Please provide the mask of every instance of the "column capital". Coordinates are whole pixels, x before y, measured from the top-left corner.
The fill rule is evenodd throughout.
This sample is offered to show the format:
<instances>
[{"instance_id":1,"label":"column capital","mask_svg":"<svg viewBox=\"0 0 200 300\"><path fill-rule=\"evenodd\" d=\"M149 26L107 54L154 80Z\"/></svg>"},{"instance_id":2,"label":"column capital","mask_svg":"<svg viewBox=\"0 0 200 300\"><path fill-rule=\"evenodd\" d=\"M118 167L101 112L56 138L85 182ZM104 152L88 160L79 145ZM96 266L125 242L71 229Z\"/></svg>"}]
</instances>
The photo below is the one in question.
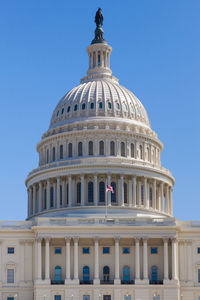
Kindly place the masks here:
<instances>
[{"instance_id":1,"label":"column capital","mask_svg":"<svg viewBox=\"0 0 200 300\"><path fill-rule=\"evenodd\" d=\"M134 237L134 238L136 242L140 242L141 237Z\"/></svg>"},{"instance_id":2,"label":"column capital","mask_svg":"<svg viewBox=\"0 0 200 300\"><path fill-rule=\"evenodd\" d=\"M43 238L44 237L36 237L36 241L38 242L42 242Z\"/></svg>"},{"instance_id":3,"label":"column capital","mask_svg":"<svg viewBox=\"0 0 200 300\"><path fill-rule=\"evenodd\" d=\"M164 242L168 242L169 241L169 237L165 236L167 237L162 237L162 238Z\"/></svg>"},{"instance_id":4,"label":"column capital","mask_svg":"<svg viewBox=\"0 0 200 300\"><path fill-rule=\"evenodd\" d=\"M99 236L95 236L94 239L95 242L98 242L99 240Z\"/></svg>"},{"instance_id":5,"label":"column capital","mask_svg":"<svg viewBox=\"0 0 200 300\"><path fill-rule=\"evenodd\" d=\"M70 242L71 241L71 237L67 237L66 235L65 240L66 242Z\"/></svg>"},{"instance_id":6,"label":"column capital","mask_svg":"<svg viewBox=\"0 0 200 300\"><path fill-rule=\"evenodd\" d=\"M44 237L46 243L49 242L50 242L51 238L49 237Z\"/></svg>"},{"instance_id":7,"label":"column capital","mask_svg":"<svg viewBox=\"0 0 200 300\"><path fill-rule=\"evenodd\" d=\"M147 242L149 238L147 237L142 237L143 242Z\"/></svg>"},{"instance_id":8,"label":"column capital","mask_svg":"<svg viewBox=\"0 0 200 300\"><path fill-rule=\"evenodd\" d=\"M175 237L171 237L171 239L172 243L176 243L177 242L177 238Z\"/></svg>"},{"instance_id":9,"label":"column capital","mask_svg":"<svg viewBox=\"0 0 200 300\"><path fill-rule=\"evenodd\" d=\"M73 238L74 242L77 242L78 244L79 238L80 237L76 236L74 237Z\"/></svg>"},{"instance_id":10,"label":"column capital","mask_svg":"<svg viewBox=\"0 0 200 300\"><path fill-rule=\"evenodd\" d=\"M114 236L115 242L119 242L120 238L119 236L115 236L115 238Z\"/></svg>"}]
</instances>

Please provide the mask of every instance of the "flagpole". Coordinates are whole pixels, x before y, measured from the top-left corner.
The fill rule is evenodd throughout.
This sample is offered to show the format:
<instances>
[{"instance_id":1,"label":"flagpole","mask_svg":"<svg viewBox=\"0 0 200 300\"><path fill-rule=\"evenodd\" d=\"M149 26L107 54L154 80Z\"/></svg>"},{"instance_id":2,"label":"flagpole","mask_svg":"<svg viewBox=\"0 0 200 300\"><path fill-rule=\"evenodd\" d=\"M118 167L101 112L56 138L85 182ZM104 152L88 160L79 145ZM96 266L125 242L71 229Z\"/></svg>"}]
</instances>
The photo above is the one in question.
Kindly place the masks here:
<instances>
[{"instance_id":1,"label":"flagpole","mask_svg":"<svg viewBox=\"0 0 200 300\"><path fill-rule=\"evenodd\" d=\"M108 195L106 191L106 204L105 202L106 206L105 219L106 221L107 219L107 197L108 199L107 195Z\"/></svg>"}]
</instances>

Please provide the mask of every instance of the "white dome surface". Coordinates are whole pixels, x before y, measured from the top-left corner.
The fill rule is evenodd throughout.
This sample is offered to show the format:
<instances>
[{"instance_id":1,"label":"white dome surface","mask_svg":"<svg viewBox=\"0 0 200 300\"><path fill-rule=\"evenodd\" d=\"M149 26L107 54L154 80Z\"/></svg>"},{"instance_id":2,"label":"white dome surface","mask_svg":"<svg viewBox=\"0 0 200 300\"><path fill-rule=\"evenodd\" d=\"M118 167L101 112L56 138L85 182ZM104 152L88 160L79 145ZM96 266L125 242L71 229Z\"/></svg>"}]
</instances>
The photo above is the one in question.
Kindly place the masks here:
<instances>
[{"instance_id":1,"label":"white dome surface","mask_svg":"<svg viewBox=\"0 0 200 300\"><path fill-rule=\"evenodd\" d=\"M150 124L146 110L136 96L130 91L118 84L117 80L106 78L98 79L100 78L83 83L69 91L60 101L56 107L53 113L50 124L50 129L82 119L87 118L98 117L121 118L135 121L146 127L150 127Z\"/></svg>"}]
</instances>

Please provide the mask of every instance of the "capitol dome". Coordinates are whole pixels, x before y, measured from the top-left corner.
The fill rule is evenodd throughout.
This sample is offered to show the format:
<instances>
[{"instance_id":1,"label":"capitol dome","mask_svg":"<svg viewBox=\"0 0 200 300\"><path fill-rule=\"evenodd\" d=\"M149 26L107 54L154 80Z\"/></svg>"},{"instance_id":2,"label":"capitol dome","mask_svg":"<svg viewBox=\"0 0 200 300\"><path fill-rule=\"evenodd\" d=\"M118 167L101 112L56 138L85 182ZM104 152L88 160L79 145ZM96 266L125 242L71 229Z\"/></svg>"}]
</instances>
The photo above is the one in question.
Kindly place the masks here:
<instances>
[{"instance_id":1,"label":"capitol dome","mask_svg":"<svg viewBox=\"0 0 200 300\"><path fill-rule=\"evenodd\" d=\"M172 195L174 179L170 171L162 167L160 158L163 147L156 134L151 128L147 113L142 104L133 93L118 84L118 79L113 76L110 67L110 56L112 49L103 38L103 31L100 27L95 30L95 38L87 49L89 60L89 66L86 76L82 78L79 85L71 90L60 100L53 113L49 128L43 135L37 146L39 157L39 166L30 172L26 181L28 193L28 220L39 216L49 217L91 218L95 216L100 218L104 216L105 212L114 218L151 219L162 218L169 219L173 216L172 205ZM108 193L108 188L113 191Z\"/></svg>"}]
</instances>

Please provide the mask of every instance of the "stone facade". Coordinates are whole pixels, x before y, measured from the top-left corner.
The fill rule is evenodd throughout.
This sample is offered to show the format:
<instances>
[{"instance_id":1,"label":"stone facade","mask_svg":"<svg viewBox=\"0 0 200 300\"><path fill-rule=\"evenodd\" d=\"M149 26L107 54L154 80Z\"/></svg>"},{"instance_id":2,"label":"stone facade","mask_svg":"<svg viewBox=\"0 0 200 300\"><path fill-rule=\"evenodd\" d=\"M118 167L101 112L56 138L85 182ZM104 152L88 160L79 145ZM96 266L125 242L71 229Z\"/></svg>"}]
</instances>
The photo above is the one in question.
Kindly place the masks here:
<instances>
[{"instance_id":1,"label":"stone facade","mask_svg":"<svg viewBox=\"0 0 200 300\"><path fill-rule=\"evenodd\" d=\"M37 146L39 166L28 174L26 181L28 196L28 205L27 220L23 222L0 222L0 300L20 299L25 300L175 300L200 300L200 222L184 222L176 220L173 216L173 193L174 179L171 173L161 165L160 157L163 147L156 134L151 128L147 113L140 101L128 90L118 84L118 80L112 74L110 67L110 56L112 48L104 41L88 46L89 66L87 74L81 81L80 85L68 92L60 101L53 112L49 129L43 135ZM106 191L107 187L114 191Z\"/></svg>"}]
</instances>

